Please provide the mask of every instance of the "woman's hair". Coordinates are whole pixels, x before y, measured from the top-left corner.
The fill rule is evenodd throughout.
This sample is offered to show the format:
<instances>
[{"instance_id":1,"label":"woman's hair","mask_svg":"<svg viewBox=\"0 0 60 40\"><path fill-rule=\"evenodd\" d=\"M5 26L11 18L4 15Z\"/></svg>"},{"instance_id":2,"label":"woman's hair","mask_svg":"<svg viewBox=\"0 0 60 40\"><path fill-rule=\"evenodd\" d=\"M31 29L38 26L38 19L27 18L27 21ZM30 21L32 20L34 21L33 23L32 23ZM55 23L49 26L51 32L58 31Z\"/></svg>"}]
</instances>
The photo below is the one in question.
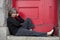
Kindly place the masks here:
<instances>
[{"instance_id":1,"label":"woman's hair","mask_svg":"<svg viewBox=\"0 0 60 40\"><path fill-rule=\"evenodd\" d=\"M10 16L14 13L18 13L16 9L15 8L11 8L8 12L8 16Z\"/></svg>"}]
</instances>

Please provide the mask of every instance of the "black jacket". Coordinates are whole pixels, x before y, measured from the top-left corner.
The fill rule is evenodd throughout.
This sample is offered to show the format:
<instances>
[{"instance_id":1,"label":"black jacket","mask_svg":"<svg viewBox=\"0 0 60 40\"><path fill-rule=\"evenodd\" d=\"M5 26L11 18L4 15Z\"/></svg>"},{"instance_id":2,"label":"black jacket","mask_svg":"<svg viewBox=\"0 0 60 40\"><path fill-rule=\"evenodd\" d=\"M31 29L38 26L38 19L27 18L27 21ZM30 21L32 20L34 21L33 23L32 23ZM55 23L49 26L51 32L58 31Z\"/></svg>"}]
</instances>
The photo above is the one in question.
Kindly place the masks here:
<instances>
[{"instance_id":1,"label":"black jacket","mask_svg":"<svg viewBox=\"0 0 60 40\"><path fill-rule=\"evenodd\" d=\"M21 17L17 17L20 19L18 20L11 17L8 17L7 20L7 25L9 29L11 35L15 35L18 30L20 27L21 25L19 24L24 22L24 21Z\"/></svg>"}]
</instances>

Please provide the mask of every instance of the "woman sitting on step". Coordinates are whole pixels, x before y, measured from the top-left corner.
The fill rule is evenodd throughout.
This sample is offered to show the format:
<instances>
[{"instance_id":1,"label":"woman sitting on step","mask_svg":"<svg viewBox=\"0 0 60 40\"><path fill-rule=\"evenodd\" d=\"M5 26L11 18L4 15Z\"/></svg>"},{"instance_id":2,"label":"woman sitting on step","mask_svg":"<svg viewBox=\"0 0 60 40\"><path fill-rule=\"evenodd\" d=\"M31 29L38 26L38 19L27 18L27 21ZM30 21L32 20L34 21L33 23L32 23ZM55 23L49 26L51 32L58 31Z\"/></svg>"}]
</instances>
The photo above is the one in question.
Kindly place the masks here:
<instances>
[{"instance_id":1,"label":"woman sitting on step","mask_svg":"<svg viewBox=\"0 0 60 40\"><path fill-rule=\"evenodd\" d=\"M16 10L13 8L9 11L7 21L7 25L9 29L11 35L20 36L42 36L40 37L45 36L47 36L52 34L54 30L53 29L49 32L46 33L36 32L32 30L34 27L34 23L33 25L31 21L28 17L26 20L22 20L24 19L22 18L18 15L16 14L18 14ZM17 16L19 19L19 20L15 17Z\"/></svg>"}]
</instances>

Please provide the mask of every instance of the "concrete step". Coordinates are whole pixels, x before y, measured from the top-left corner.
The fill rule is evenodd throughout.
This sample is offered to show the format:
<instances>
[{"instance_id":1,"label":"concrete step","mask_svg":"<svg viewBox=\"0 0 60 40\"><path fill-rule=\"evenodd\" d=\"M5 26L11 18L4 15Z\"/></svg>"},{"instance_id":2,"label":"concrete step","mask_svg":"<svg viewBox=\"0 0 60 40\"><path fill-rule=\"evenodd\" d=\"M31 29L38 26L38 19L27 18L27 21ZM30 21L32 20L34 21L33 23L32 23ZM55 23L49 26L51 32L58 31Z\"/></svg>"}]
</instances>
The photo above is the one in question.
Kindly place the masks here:
<instances>
[{"instance_id":1,"label":"concrete step","mask_svg":"<svg viewBox=\"0 0 60 40\"><path fill-rule=\"evenodd\" d=\"M59 37L32 37L30 36L29 38L28 36L11 36L11 35L10 36L8 31L8 28L7 27L0 27L0 40L59 40ZM9 36L8 35L9 35Z\"/></svg>"},{"instance_id":2,"label":"concrete step","mask_svg":"<svg viewBox=\"0 0 60 40\"><path fill-rule=\"evenodd\" d=\"M0 40L6 40L7 35L9 35L8 28L6 27L0 27Z\"/></svg>"},{"instance_id":3,"label":"concrete step","mask_svg":"<svg viewBox=\"0 0 60 40\"><path fill-rule=\"evenodd\" d=\"M7 36L7 40L59 40L59 37L32 37L20 36Z\"/></svg>"}]
</instances>

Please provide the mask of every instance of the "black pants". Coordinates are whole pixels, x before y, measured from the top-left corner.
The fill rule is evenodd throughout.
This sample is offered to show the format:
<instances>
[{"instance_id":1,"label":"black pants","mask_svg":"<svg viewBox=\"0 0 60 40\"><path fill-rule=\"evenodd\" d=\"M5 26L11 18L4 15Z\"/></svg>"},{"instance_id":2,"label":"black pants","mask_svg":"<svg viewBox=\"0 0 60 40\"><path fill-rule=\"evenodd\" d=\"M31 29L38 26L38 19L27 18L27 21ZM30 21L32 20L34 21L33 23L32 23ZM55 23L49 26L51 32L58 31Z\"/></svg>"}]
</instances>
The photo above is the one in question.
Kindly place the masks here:
<instances>
[{"instance_id":1,"label":"black pants","mask_svg":"<svg viewBox=\"0 0 60 40\"><path fill-rule=\"evenodd\" d=\"M17 31L16 36L47 36L47 33L43 33L39 32L31 31L29 29L33 28L33 25L30 19L28 18L23 24L21 28L19 28L18 33Z\"/></svg>"}]
</instances>

